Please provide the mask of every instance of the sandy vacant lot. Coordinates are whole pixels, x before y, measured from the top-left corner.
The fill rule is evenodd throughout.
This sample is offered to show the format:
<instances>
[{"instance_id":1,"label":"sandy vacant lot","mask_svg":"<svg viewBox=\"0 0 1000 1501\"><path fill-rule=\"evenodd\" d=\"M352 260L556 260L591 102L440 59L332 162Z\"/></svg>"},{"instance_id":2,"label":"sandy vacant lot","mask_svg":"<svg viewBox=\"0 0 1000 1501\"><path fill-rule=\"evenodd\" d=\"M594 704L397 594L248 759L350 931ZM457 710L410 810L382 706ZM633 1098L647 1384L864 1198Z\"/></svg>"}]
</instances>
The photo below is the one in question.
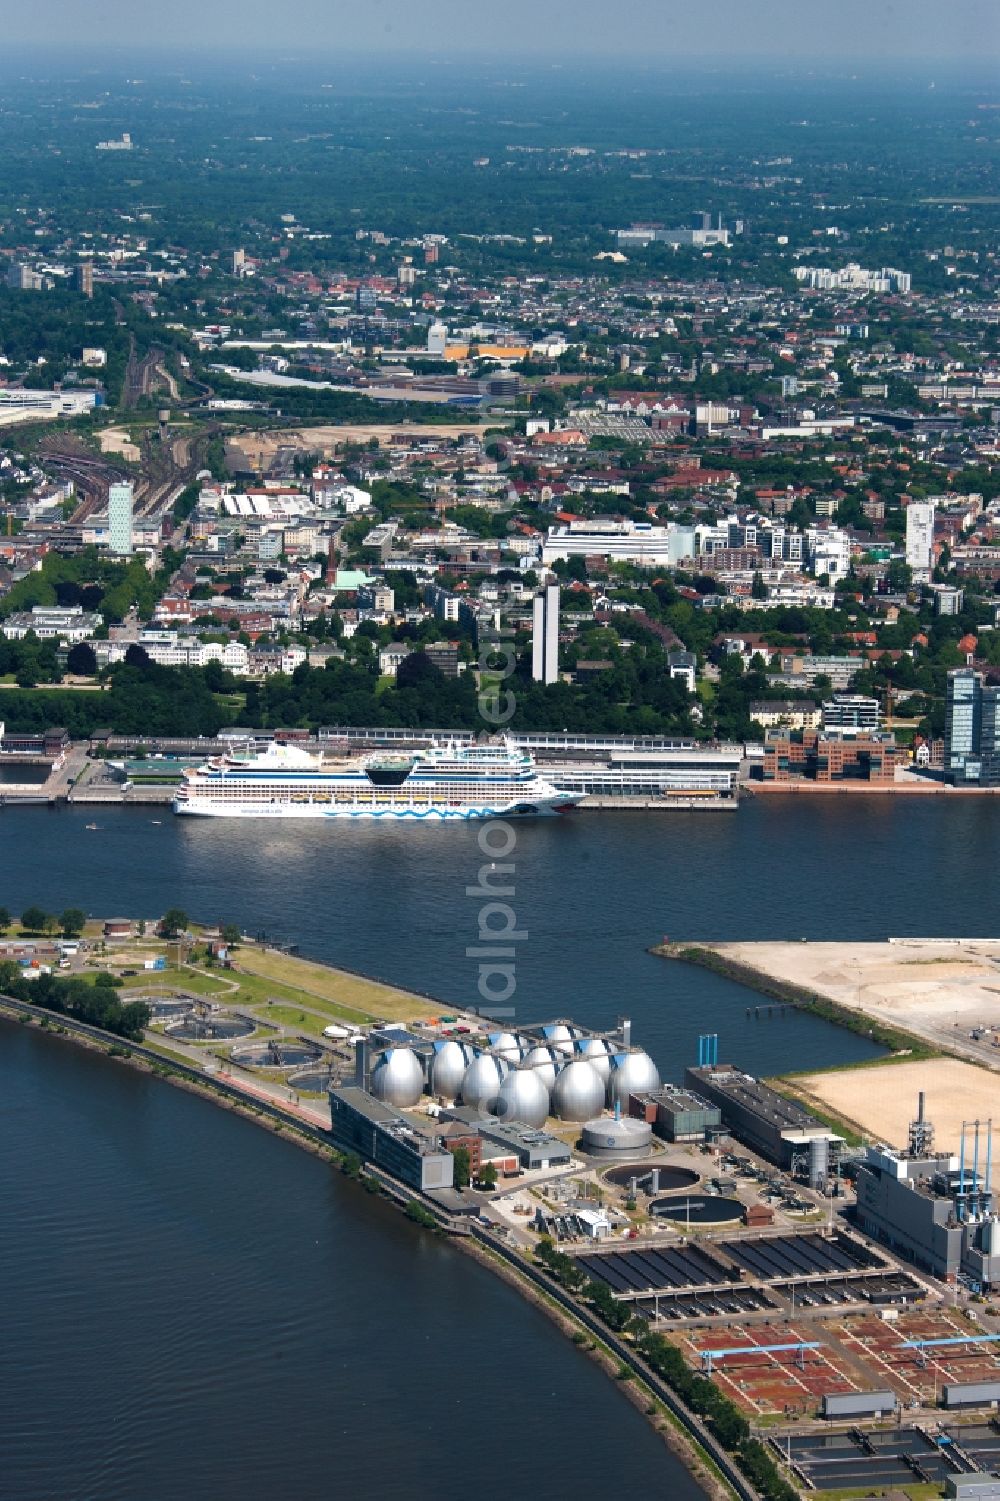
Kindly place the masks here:
<instances>
[{"instance_id":1,"label":"sandy vacant lot","mask_svg":"<svg viewBox=\"0 0 1000 1501\"><path fill-rule=\"evenodd\" d=\"M141 452L138 446L132 442L130 434L123 428L108 428L100 431L98 435L102 453L113 452L119 453L129 462L139 463L141 459Z\"/></svg>"},{"instance_id":2,"label":"sandy vacant lot","mask_svg":"<svg viewBox=\"0 0 1000 1501\"><path fill-rule=\"evenodd\" d=\"M950 1058L923 1062L893 1063L847 1071L835 1071L798 1078L793 1083L820 1108L828 1107L852 1122L871 1139L900 1148L906 1145L909 1122L916 1117L918 1091L925 1091L925 1115L935 1126L935 1148L958 1154L961 1121L994 1119L1000 1136L1000 1078L985 1069ZM981 1137L980 1170L985 1171L985 1135ZM993 1182L1000 1180L1000 1159L994 1165ZM967 1157L973 1146L967 1132Z\"/></svg>"},{"instance_id":3,"label":"sandy vacant lot","mask_svg":"<svg viewBox=\"0 0 1000 1501\"><path fill-rule=\"evenodd\" d=\"M858 1009L938 1041L966 1040L973 1029L995 1028L1000 1039L1000 940L908 940L879 943L743 943L712 945L719 952L774 977L796 983L852 1009ZM986 1037L982 1048L992 1053L991 1038ZM996 1047L996 1063L1000 1067L1000 1046Z\"/></svg>"},{"instance_id":4,"label":"sandy vacant lot","mask_svg":"<svg viewBox=\"0 0 1000 1501\"><path fill-rule=\"evenodd\" d=\"M332 454L338 447L347 443L367 443L375 436L383 445L395 434L405 434L419 437L451 439L483 431L477 423L419 425L409 424L370 424L332 425L244 434L231 440L246 455L249 462L258 468L266 464L281 446L295 447L306 451Z\"/></svg>"}]
</instances>

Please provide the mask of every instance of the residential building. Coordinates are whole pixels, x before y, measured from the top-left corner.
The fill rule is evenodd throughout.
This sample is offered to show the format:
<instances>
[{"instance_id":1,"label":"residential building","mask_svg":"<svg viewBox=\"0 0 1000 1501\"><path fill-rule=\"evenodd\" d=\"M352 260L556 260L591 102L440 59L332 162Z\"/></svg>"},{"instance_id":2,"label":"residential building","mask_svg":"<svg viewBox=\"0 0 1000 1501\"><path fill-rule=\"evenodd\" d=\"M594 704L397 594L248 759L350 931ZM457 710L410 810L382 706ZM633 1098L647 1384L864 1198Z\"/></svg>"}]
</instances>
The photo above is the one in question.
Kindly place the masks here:
<instances>
[{"instance_id":1,"label":"residential building","mask_svg":"<svg viewBox=\"0 0 1000 1501\"><path fill-rule=\"evenodd\" d=\"M98 613L85 612L81 606L58 607L54 606L35 606L30 611L12 613L0 626L3 635L13 639L22 639L30 633L41 639L57 639L73 644L89 639L103 623L103 617Z\"/></svg>"},{"instance_id":2,"label":"residential building","mask_svg":"<svg viewBox=\"0 0 1000 1501\"><path fill-rule=\"evenodd\" d=\"M912 571L915 579L926 580L930 575L934 530L935 504L931 501L911 501L906 510L905 561Z\"/></svg>"},{"instance_id":3,"label":"residential building","mask_svg":"<svg viewBox=\"0 0 1000 1501\"><path fill-rule=\"evenodd\" d=\"M559 642L560 586L552 584L545 587L533 600L532 652L532 677L534 681L549 684L557 682L559 670L558 660Z\"/></svg>"},{"instance_id":4,"label":"residential building","mask_svg":"<svg viewBox=\"0 0 1000 1501\"><path fill-rule=\"evenodd\" d=\"M824 701L822 705L822 726L824 730L839 729L868 730L876 731L880 728L881 710L877 699L860 694L834 693L830 699Z\"/></svg>"},{"instance_id":5,"label":"residential building","mask_svg":"<svg viewBox=\"0 0 1000 1501\"><path fill-rule=\"evenodd\" d=\"M133 519L134 487L129 481L110 485L108 505L108 545L111 552L120 556L130 556L133 550Z\"/></svg>"}]
</instances>

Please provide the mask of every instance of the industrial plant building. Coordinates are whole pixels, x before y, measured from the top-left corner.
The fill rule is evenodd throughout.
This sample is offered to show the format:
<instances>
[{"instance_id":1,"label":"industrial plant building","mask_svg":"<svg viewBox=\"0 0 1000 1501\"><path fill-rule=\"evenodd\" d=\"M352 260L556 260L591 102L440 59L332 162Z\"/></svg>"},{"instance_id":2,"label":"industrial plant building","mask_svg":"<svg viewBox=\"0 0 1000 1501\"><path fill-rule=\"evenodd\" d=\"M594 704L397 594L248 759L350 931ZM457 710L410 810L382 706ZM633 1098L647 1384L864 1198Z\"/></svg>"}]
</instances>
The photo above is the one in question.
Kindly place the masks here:
<instances>
[{"instance_id":1,"label":"industrial plant building","mask_svg":"<svg viewBox=\"0 0 1000 1501\"><path fill-rule=\"evenodd\" d=\"M331 1134L337 1146L381 1167L405 1184L425 1192L453 1187L454 1159L452 1153L441 1146L435 1138L418 1131L401 1113L355 1085L330 1088L329 1095L331 1114Z\"/></svg>"},{"instance_id":2,"label":"industrial plant building","mask_svg":"<svg viewBox=\"0 0 1000 1501\"><path fill-rule=\"evenodd\" d=\"M952 1281L962 1275L983 1288L1000 1284L1000 1221L997 1217L990 1183L992 1164L992 1137L991 1122L962 1128L961 1151L958 1157L933 1152L933 1127L924 1118L922 1095L917 1118L911 1125L907 1150L900 1153L884 1145L869 1147L857 1175L857 1221L867 1233L933 1275ZM980 1172L981 1156L985 1171Z\"/></svg>"},{"instance_id":3,"label":"industrial plant building","mask_svg":"<svg viewBox=\"0 0 1000 1501\"><path fill-rule=\"evenodd\" d=\"M724 1126L741 1142L782 1169L808 1176L812 1186L822 1187L838 1162L843 1140L797 1104L788 1100L766 1085L729 1065L710 1065L687 1068L684 1083L695 1094L718 1106Z\"/></svg>"},{"instance_id":4,"label":"industrial plant building","mask_svg":"<svg viewBox=\"0 0 1000 1501\"><path fill-rule=\"evenodd\" d=\"M705 1140L708 1135L718 1132L722 1123L722 1114L719 1106L680 1086L666 1084L661 1089L633 1096L629 1113L649 1124L657 1136L671 1142L696 1142Z\"/></svg>"}]
</instances>

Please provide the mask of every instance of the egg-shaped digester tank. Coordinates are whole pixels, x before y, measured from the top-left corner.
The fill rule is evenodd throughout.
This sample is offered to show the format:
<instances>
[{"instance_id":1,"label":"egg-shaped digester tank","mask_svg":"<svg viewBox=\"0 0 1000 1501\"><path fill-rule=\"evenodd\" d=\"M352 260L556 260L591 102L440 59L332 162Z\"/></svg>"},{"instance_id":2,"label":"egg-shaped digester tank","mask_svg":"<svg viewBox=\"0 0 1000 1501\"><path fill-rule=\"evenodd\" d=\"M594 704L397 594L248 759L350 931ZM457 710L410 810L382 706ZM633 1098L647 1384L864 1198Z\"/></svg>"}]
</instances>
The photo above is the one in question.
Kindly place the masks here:
<instances>
[{"instance_id":1,"label":"egg-shaped digester tank","mask_svg":"<svg viewBox=\"0 0 1000 1501\"><path fill-rule=\"evenodd\" d=\"M435 1041L429 1072L429 1087L432 1094L449 1101L455 1101L459 1096L464 1075L470 1061L470 1050L453 1039Z\"/></svg>"},{"instance_id":2,"label":"egg-shaped digester tank","mask_svg":"<svg viewBox=\"0 0 1000 1501\"><path fill-rule=\"evenodd\" d=\"M493 1114L500 1087L508 1071L506 1063L494 1054L482 1053L470 1063L464 1074L461 1087L461 1097L464 1105Z\"/></svg>"},{"instance_id":3,"label":"egg-shaped digester tank","mask_svg":"<svg viewBox=\"0 0 1000 1501\"><path fill-rule=\"evenodd\" d=\"M562 1120L584 1123L599 1113L604 1104L605 1086L600 1076L589 1062L579 1059L567 1063L557 1076L552 1095L552 1112Z\"/></svg>"},{"instance_id":4,"label":"egg-shaped digester tank","mask_svg":"<svg viewBox=\"0 0 1000 1501\"><path fill-rule=\"evenodd\" d=\"M525 1068L511 1070L500 1086L494 1113L503 1120L514 1121L536 1128L541 1127L547 1119L550 1109L550 1096L544 1082L536 1070Z\"/></svg>"},{"instance_id":5,"label":"egg-shaped digester tank","mask_svg":"<svg viewBox=\"0 0 1000 1501\"><path fill-rule=\"evenodd\" d=\"M548 1045L558 1053L564 1056L571 1056L573 1052L573 1034L567 1024L557 1023L545 1029L545 1035Z\"/></svg>"},{"instance_id":6,"label":"egg-shaped digester tank","mask_svg":"<svg viewBox=\"0 0 1000 1501\"><path fill-rule=\"evenodd\" d=\"M611 1070L611 1061L607 1043L602 1038L580 1038L577 1043L577 1054L592 1066L602 1079L606 1085L609 1079Z\"/></svg>"},{"instance_id":7,"label":"egg-shaped digester tank","mask_svg":"<svg viewBox=\"0 0 1000 1501\"><path fill-rule=\"evenodd\" d=\"M649 1055L640 1049L616 1054L612 1060L607 1096L610 1107L618 1105L626 1112L630 1095L659 1089L661 1082L659 1072Z\"/></svg>"},{"instance_id":8,"label":"egg-shaped digester tank","mask_svg":"<svg viewBox=\"0 0 1000 1501\"><path fill-rule=\"evenodd\" d=\"M526 1054L523 1061L523 1066L535 1070L550 1093L554 1087L557 1071L557 1059L562 1060L548 1047L539 1045L530 1049Z\"/></svg>"},{"instance_id":9,"label":"egg-shaped digester tank","mask_svg":"<svg viewBox=\"0 0 1000 1501\"><path fill-rule=\"evenodd\" d=\"M517 1036L510 1032L499 1032L489 1036L490 1047L507 1063L513 1065L519 1062L522 1052L522 1045Z\"/></svg>"},{"instance_id":10,"label":"egg-shaped digester tank","mask_svg":"<svg viewBox=\"0 0 1000 1501\"><path fill-rule=\"evenodd\" d=\"M371 1072L370 1092L377 1098L399 1109L413 1108L423 1092L425 1080L422 1066L416 1054L409 1047L389 1048L379 1056Z\"/></svg>"}]
</instances>

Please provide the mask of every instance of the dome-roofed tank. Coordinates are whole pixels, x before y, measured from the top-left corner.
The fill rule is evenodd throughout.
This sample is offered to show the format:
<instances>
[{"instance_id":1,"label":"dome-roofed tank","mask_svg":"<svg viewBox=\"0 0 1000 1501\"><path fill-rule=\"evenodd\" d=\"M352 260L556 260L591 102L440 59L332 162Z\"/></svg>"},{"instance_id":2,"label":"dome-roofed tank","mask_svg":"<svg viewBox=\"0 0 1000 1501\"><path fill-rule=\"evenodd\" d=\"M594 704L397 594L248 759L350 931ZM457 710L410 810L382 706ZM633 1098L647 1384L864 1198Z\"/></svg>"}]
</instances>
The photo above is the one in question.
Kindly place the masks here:
<instances>
[{"instance_id":1,"label":"dome-roofed tank","mask_svg":"<svg viewBox=\"0 0 1000 1501\"><path fill-rule=\"evenodd\" d=\"M550 1094L554 1087L557 1073L556 1059L560 1055L554 1054L552 1049L541 1045L531 1048L527 1053L523 1061L524 1067L535 1069Z\"/></svg>"},{"instance_id":2,"label":"dome-roofed tank","mask_svg":"<svg viewBox=\"0 0 1000 1501\"><path fill-rule=\"evenodd\" d=\"M495 1108L495 1114L502 1119L519 1122L535 1128L543 1125L549 1113L550 1107L549 1093L537 1069L521 1068L511 1071L501 1084Z\"/></svg>"},{"instance_id":3,"label":"dome-roofed tank","mask_svg":"<svg viewBox=\"0 0 1000 1501\"><path fill-rule=\"evenodd\" d=\"M513 1065L520 1061L522 1050L521 1043L515 1035L509 1032L490 1033L489 1040L492 1049L507 1063Z\"/></svg>"},{"instance_id":4,"label":"dome-roofed tank","mask_svg":"<svg viewBox=\"0 0 1000 1501\"><path fill-rule=\"evenodd\" d=\"M626 1111L629 1095L659 1089L661 1082L659 1072L649 1055L640 1049L617 1054L613 1057L607 1097L610 1106L619 1105Z\"/></svg>"},{"instance_id":5,"label":"dome-roofed tank","mask_svg":"<svg viewBox=\"0 0 1000 1501\"><path fill-rule=\"evenodd\" d=\"M508 1071L506 1063L495 1055L483 1053L476 1057L466 1070L461 1084L461 1095L463 1104L493 1114L500 1087Z\"/></svg>"},{"instance_id":6,"label":"dome-roofed tank","mask_svg":"<svg viewBox=\"0 0 1000 1501\"><path fill-rule=\"evenodd\" d=\"M573 1050L573 1035L569 1027L563 1023L557 1023L545 1029L545 1036L549 1046L561 1054L571 1057Z\"/></svg>"},{"instance_id":7,"label":"dome-roofed tank","mask_svg":"<svg viewBox=\"0 0 1000 1501\"><path fill-rule=\"evenodd\" d=\"M600 1076L590 1063L579 1059L567 1063L557 1076L552 1095L553 1113L563 1120L574 1122L586 1122L599 1113L604 1103L605 1085Z\"/></svg>"},{"instance_id":8,"label":"dome-roofed tank","mask_svg":"<svg viewBox=\"0 0 1000 1501\"><path fill-rule=\"evenodd\" d=\"M455 1101L459 1096L464 1075L470 1060L469 1049L450 1038L435 1041L430 1067L430 1093L450 1101Z\"/></svg>"},{"instance_id":9,"label":"dome-roofed tank","mask_svg":"<svg viewBox=\"0 0 1000 1501\"><path fill-rule=\"evenodd\" d=\"M576 1046L579 1055L592 1066L602 1079L606 1085L610 1076L611 1062L607 1043L601 1038L592 1037L579 1039Z\"/></svg>"},{"instance_id":10,"label":"dome-roofed tank","mask_svg":"<svg viewBox=\"0 0 1000 1501\"><path fill-rule=\"evenodd\" d=\"M377 1098L399 1109L408 1109L416 1104L424 1089L424 1074L419 1059L409 1047L389 1048L379 1056L371 1073L371 1092Z\"/></svg>"}]
</instances>

